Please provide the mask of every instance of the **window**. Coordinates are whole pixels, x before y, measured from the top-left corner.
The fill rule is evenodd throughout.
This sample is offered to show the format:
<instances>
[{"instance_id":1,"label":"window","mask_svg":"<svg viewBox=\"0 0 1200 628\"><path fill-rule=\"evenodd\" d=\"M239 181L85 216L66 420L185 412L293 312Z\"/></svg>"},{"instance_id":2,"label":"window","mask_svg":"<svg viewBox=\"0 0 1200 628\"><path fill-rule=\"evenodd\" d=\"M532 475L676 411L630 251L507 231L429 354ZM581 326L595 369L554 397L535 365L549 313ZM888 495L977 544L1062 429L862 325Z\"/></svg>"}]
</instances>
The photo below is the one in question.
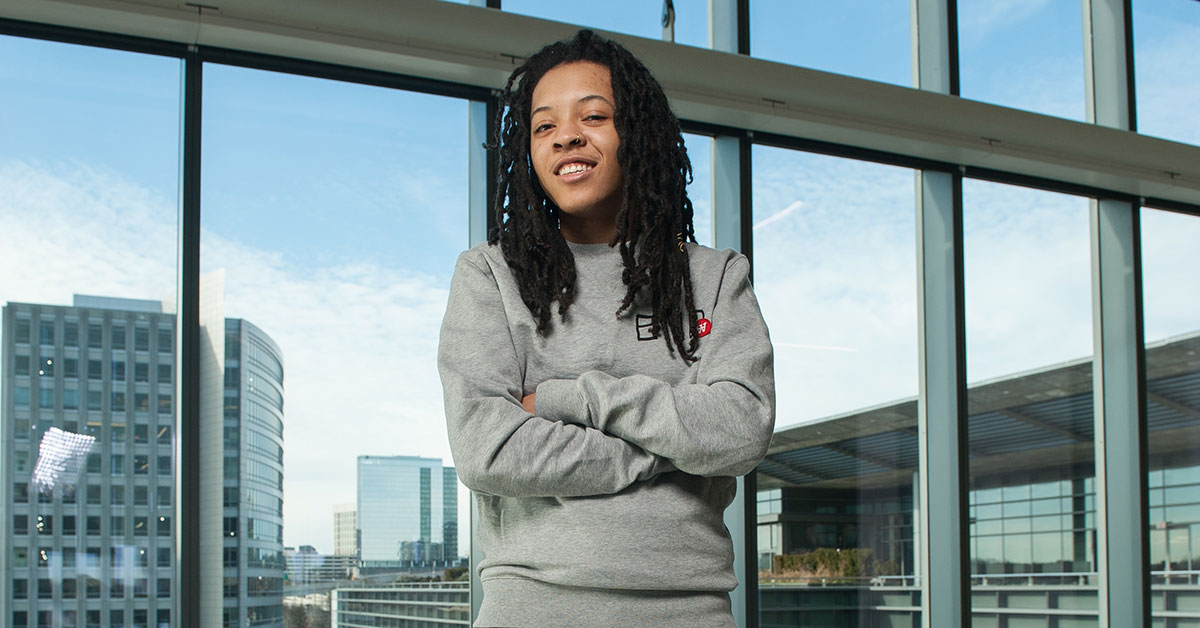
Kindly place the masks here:
<instances>
[{"instance_id":1,"label":"window","mask_svg":"<svg viewBox=\"0 0 1200 628\"><path fill-rule=\"evenodd\" d=\"M173 331L169 328L159 328L157 332L157 351L160 353L171 353L173 350Z\"/></svg>"},{"instance_id":2,"label":"window","mask_svg":"<svg viewBox=\"0 0 1200 628\"><path fill-rule=\"evenodd\" d=\"M171 535L171 517L163 515L158 517L157 530L157 536L162 537Z\"/></svg>"},{"instance_id":3,"label":"window","mask_svg":"<svg viewBox=\"0 0 1200 628\"><path fill-rule=\"evenodd\" d=\"M144 362L137 362L135 365L135 370L134 381L139 383L148 382L149 380L149 364Z\"/></svg>"},{"instance_id":4,"label":"window","mask_svg":"<svg viewBox=\"0 0 1200 628\"><path fill-rule=\"evenodd\" d=\"M156 486L156 502L158 507L169 507L172 502L172 488L169 486ZM159 468L162 468L161 463Z\"/></svg>"},{"instance_id":5,"label":"window","mask_svg":"<svg viewBox=\"0 0 1200 628\"><path fill-rule=\"evenodd\" d=\"M102 411L102 390L89 388L87 392L87 397L88 401L87 408L90 411Z\"/></svg>"},{"instance_id":6,"label":"window","mask_svg":"<svg viewBox=\"0 0 1200 628\"><path fill-rule=\"evenodd\" d=\"M48 388L44 387L39 389L39 407L45 409L53 409L55 406L55 392L52 387Z\"/></svg>"},{"instance_id":7,"label":"window","mask_svg":"<svg viewBox=\"0 0 1200 628\"><path fill-rule=\"evenodd\" d=\"M113 505L125 505L125 487L122 485L114 485L110 487L110 500Z\"/></svg>"},{"instance_id":8,"label":"window","mask_svg":"<svg viewBox=\"0 0 1200 628\"><path fill-rule=\"evenodd\" d=\"M134 339L135 350L140 351L149 351L149 329L142 327L135 327L134 332Z\"/></svg>"},{"instance_id":9,"label":"window","mask_svg":"<svg viewBox=\"0 0 1200 628\"><path fill-rule=\"evenodd\" d=\"M78 378L78 370L79 362L77 358L63 358L63 376L66 378Z\"/></svg>"},{"instance_id":10,"label":"window","mask_svg":"<svg viewBox=\"0 0 1200 628\"><path fill-rule=\"evenodd\" d=\"M93 323L88 325L88 348L99 349L103 347L102 325Z\"/></svg>"},{"instance_id":11,"label":"window","mask_svg":"<svg viewBox=\"0 0 1200 628\"><path fill-rule=\"evenodd\" d=\"M13 514L13 527L12 534L23 535L28 534L28 515L22 514Z\"/></svg>"},{"instance_id":12,"label":"window","mask_svg":"<svg viewBox=\"0 0 1200 628\"><path fill-rule=\"evenodd\" d=\"M157 567L171 567L171 548L161 547L157 551Z\"/></svg>"},{"instance_id":13,"label":"window","mask_svg":"<svg viewBox=\"0 0 1200 628\"><path fill-rule=\"evenodd\" d=\"M172 410L172 401L171 394L160 391L157 396L158 403L157 408L157 414L171 414Z\"/></svg>"},{"instance_id":14,"label":"window","mask_svg":"<svg viewBox=\"0 0 1200 628\"><path fill-rule=\"evenodd\" d=\"M115 381L125 381L125 364L124 360L114 360L112 363L112 379Z\"/></svg>"},{"instance_id":15,"label":"window","mask_svg":"<svg viewBox=\"0 0 1200 628\"><path fill-rule=\"evenodd\" d=\"M113 454L110 459L111 465L111 473L114 475L123 475L125 472L125 456L122 454Z\"/></svg>"},{"instance_id":16,"label":"window","mask_svg":"<svg viewBox=\"0 0 1200 628\"><path fill-rule=\"evenodd\" d=\"M68 321L64 326L64 345L70 347L76 347L79 343L79 328L77 322Z\"/></svg>"},{"instance_id":17,"label":"window","mask_svg":"<svg viewBox=\"0 0 1200 628\"><path fill-rule=\"evenodd\" d=\"M28 376L30 373L30 356L26 355L15 355L14 370L14 374L20 376Z\"/></svg>"},{"instance_id":18,"label":"window","mask_svg":"<svg viewBox=\"0 0 1200 628\"><path fill-rule=\"evenodd\" d=\"M94 380L98 380L102 379L102 361L98 360L88 360L88 379Z\"/></svg>"},{"instance_id":19,"label":"window","mask_svg":"<svg viewBox=\"0 0 1200 628\"><path fill-rule=\"evenodd\" d=\"M30 404L30 387L18 385L14 389L14 406L18 408L28 408Z\"/></svg>"},{"instance_id":20,"label":"window","mask_svg":"<svg viewBox=\"0 0 1200 628\"><path fill-rule=\"evenodd\" d=\"M171 383L171 364L159 364L157 368L157 382L165 384Z\"/></svg>"},{"instance_id":21,"label":"window","mask_svg":"<svg viewBox=\"0 0 1200 628\"><path fill-rule=\"evenodd\" d=\"M113 391L111 395L111 412L125 412L125 392L117 391Z\"/></svg>"},{"instance_id":22,"label":"window","mask_svg":"<svg viewBox=\"0 0 1200 628\"><path fill-rule=\"evenodd\" d=\"M124 350L126 347L126 327L114 325L111 329L111 349L116 350Z\"/></svg>"},{"instance_id":23,"label":"window","mask_svg":"<svg viewBox=\"0 0 1200 628\"><path fill-rule=\"evenodd\" d=\"M137 412L149 412L149 394L138 392L134 394L134 410Z\"/></svg>"},{"instance_id":24,"label":"window","mask_svg":"<svg viewBox=\"0 0 1200 628\"><path fill-rule=\"evenodd\" d=\"M55 345L55 325L53 321L41 321L39 327L39 332L40 344L45 345Z\"/></svg>"},{"instance_id":25,"label":"window","mask_svg":"<svg viewBox=\"0 0 1200 628\"><path fill-rule=\"evenodd\" d=\"M38 376L53 377L55 369L54 368L55 365L53 356L43 356L38 365Z\"/></svg>"},{"instance_id":26,"label":"window","mask_svg":"<svg viewBox=\"0 0 1200 628\"><path fill-rule=\"evenodd\" d=\"M30 319L18 319L15 321L14 340L15 342L21 344L29 344L30 339L31 323Z\"/></svg>"},{"instance_id":27,"label":"window","mask_svg":"<svg viewBox=\"0 0 1200 628\"><path fill-rule=\"evenodd\" d=\"M149 457L146 455L136 455L133 457L134 471L135 474L149 474Z\"/></svg>"},{"instance_id":28,"label":"window","mask_svg":"<svg viewBox=\"0 0 1200 628\"><path fill-rule=\"evenodd\" d=\"M40 534L52 535L54 530L53 523L53 516L48 514L36 515L35 520L35 528L39 535ZM43 550L43 556L45 553Z\"/></svg>"},{"instance_id":29,"label":"window","mask_svg":"<svg viewBox=\"0 0 1200 628\"><path fill-rule=\"evenodd\" d=\"M126 535L124 521L124 517L120 515L114 515L110 517L110 535L117 536L122 536ZM117 552L118 548L113 548L113 557L115 561L119 555Z\"/></svg>"},{"instance_id":30,"label":"window","mask_svg":"<svg viewBox=\"0 0 1200 628\"><path fill-rule=\"evenodd\" d=\"M76 388L65 388L63 391L63 409L68 410L77 410L79 405L78 392Z\"/></svg>"}]
</instances>

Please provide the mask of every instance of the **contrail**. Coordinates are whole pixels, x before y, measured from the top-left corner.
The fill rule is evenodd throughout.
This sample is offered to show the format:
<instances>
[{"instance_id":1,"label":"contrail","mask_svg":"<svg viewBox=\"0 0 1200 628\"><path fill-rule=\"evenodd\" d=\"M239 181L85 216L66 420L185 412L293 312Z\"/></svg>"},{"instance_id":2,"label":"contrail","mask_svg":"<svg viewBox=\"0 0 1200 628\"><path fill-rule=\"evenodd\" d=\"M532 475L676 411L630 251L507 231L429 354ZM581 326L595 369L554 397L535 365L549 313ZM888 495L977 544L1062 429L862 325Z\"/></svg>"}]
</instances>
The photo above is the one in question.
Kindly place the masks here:
<instances>
[{"instance_id":1,"label":"contrail","mask_svg":"<svg viewBox=\"0 0 1200 628\"><path fill-rule=\"evenodd\" d=\"M785 208L767 217L753 225L752 229L757 230L778 220L779 220L803 207L803 201L796 201Z\"/></svg>"}]
</instances>

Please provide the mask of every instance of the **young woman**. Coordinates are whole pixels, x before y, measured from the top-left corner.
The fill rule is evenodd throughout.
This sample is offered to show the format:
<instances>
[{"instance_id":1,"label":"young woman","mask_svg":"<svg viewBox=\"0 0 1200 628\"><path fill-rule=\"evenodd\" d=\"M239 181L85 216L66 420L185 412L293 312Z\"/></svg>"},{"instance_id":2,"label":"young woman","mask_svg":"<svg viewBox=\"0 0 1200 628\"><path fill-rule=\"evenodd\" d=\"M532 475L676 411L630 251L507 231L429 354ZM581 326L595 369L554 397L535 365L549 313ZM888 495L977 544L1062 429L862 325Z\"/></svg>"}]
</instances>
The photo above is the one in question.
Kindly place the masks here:
<instances>
[{"instance_id":1,"label":"young woman","mask_svg":"<svg viewBox=\"0 0 1200 628\"><path fill-rule=\"evenodd\" d=\"M728 594L737 584L732 568L733 548L721 515L735 493L735 476L750 472L765 453L775 421L772 345L747 278L749 266L745 256L695 245L691 205L685 190L691 171L680 130L661 87L640 62L621 46L584 30L570 40L549 45L512 73L505 92L499 146L498 221L487 242L463 253L457 262L440 339L439 358L451 448L460 479L475 493L479 516L476 538L487 558L476 566L485 594L476 626L733 626Z\"/></svg>"}]
</instances>

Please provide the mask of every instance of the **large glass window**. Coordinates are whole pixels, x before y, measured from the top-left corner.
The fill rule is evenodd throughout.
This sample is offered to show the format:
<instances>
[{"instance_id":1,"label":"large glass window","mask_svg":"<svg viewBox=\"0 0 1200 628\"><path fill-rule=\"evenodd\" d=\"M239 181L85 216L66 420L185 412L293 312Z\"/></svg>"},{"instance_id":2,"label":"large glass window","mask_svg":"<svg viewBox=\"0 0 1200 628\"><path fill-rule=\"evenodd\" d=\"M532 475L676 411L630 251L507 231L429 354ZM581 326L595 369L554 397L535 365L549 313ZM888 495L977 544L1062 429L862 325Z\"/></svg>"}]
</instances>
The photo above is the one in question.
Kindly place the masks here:
<instances>
[{"instance_id":1,"label":"large glass window","mask_svg":"<svg viewBox=\"0 0 1200 628\"><path fill-rule=\"evenodd\" d=\"M1200 267L1200 250L1190 244L1200 239L1200 217L1146 209L1142 211L1143 290L1144 304L1149 471L1148 486L1150 569L1153 616L1166 627L1172 625L1174 610L1190 608L1200 570L1200 362L1195 357L1200 354L1200 294L1182 287L1194 284L1193 270Z\"/></svg>"},{"instance_id":2,"label":"large glass window","mask_svg":"<svg viewBox=\"0 0 1200 628\"><path fill-rule=\"evenodd\" d=\"M468 500L453 474L436 363L436 344L455 258L468 246L468 101L326 80L211 64L204 70L202 276L202 333L212 348L213 371L200 384L221 402L201 409L201 414L224 425L206 445L224 449L224 537L203 539L217 557L234 548L242 563L224 568L225 597L213 600L231 626L281 614L283 598L308 593L316 582L346 582L361 558L362 574L385 578L459 577L464 571L469 535ZM387 503L363 499L363 478L355 462L365 455L436 460L437 480L425 495L412 477L386 485ZM357 534L335 545L335 505L355 503ZM403 526L390 512L429 513L428 525ZM288 560L291 573L285 581L285 547L305 548ZM458 586L465 610L467 583Z\"/></svg>"},{"instance_id":3,"label":"large glass window","mask_svg":"<svg viewBox=\"0 0 1200 628\"><path fill-rule=\"evenodd\" d=\"M963 184L965 289L968 395L969 504L973 624L988 626L1014 625L1032 618L1044 622L1050 615L1073 625L1095 625L1097 613L1092 377L1092 331L1088 199L970 180Z\"/></svg>"},{"instance_id":4,"label":"large glass window","mask_svg":"<svg viewBox=\"0 0 1200 628\"><path fill-rule=\"evenodd\" d=\"M987 0L958 0L957 5L961 97L1076 120L1085 119L1082 13L1078 2L1027 1L1012 3L992 2Z\"/></svg>"},{"instance_id":5,"label":"large glass window","mask_svg":"<svg viewBox=\"0 0 1200 628\"><path fill-rule=\"evenodd\" d=\"M0 226L5 263L0 263L0 304L4 305L3 354L10 355L12 321L23 319L32 329L34 377L25 378L37 407L19 407L0 397L1 463L32 457L32 463L7 467L3 475L28 490L27 506L18 499L0 502L5 520L27 523L27 529L1 539L7 555L30 558L2 565L3 583L30 583L28 594L4 603L14 626L77 626L101 624L95 598L132 589L139 578L173 578L172 570L106 560L76 561L77 541L87 536L87 556L124 557L134 550L133 537L122 526L102 527L102 522L155 513L148 505L118 506L100 501L101 494L117 494L133 484L133 476L107 473L115 462L145 450L145 444L93 441L110 427L133 421L121 404L133 385L119 372L104 371L102 365L126 363L105 341L136 324L173 328L174 316L161 305L175 292L179 137L180 61L174 59L13 37L0 37ZM134 619L170 607L171 601L136 598L124 601ZM86 407L81 410L76 379L81 362L97 390L88 390ZM65 473L47 472L46 451L66 451ZM170 552L175 539L169 534L145 547ZM167 486L172 483L171 447L164 447ZM6 391L12 374L6 363L0 371ZM86 595L75 588L79 577L87 575ZM157 358L168 365L174 357L167 353ZM15 436L22 442L19 457L14 449ZM169 415L160 418L165 426L175 420ZM106 408L103 399L122 400Z\"/></svg>"},{"instance_id":6,"label":"large glass window","mask_svg":"<svg viewBox=\"0 0 1200 628\"><path fill-rule=\"evenodd\" d=\"M1133 0L1133 16L1136 96L1137 100L1137 127L1139 132L1193 144L1200 144L1200 118L1192 113L1200 109L1200 55L1196 55L1196 43L1200 38L1200 3L1181 0Z\"/></svg>"},{"instance_id":7,"label":"large glass window","mask_svg":"<svg viewBox=\"0 0 1200 628\"><path fill-rule=\"evenodd\" d=\"M910 2L899 1L857 0L834 2L818 2L814 0L750 0L750 52L755 57L830 72L905 86L912 86Z\"/></svg>"},{"instance_id":8,"label":"large glass window","mask_svg":"<svg viewBox=\"0 0 1200 628\"><path fill-rule=\"evenodd\" d=\"M774 445L757 470L757 548L762 626L850 625L920 626L920 601L914 530L914 477L919 463L916 433L917 354L915 220L912 170L766 147L753 148L754 270L756 293L771 333L775 351L777 418Z\"/></svg>"}]
</instances>

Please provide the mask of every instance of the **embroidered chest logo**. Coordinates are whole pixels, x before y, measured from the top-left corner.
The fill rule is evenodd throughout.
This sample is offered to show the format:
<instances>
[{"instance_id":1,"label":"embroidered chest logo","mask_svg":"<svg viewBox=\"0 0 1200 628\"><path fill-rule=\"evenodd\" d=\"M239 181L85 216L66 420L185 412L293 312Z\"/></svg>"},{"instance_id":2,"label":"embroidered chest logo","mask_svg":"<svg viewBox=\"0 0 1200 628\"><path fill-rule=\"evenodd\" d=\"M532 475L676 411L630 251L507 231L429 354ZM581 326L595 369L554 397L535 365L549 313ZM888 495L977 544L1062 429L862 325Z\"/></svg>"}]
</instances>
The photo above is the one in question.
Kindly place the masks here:
<instances>
[{"instance_id":1,"label":"embroidered chest logo","mask_svg":"<svg viewBox=\"0 0 1200 628\"><path fill-rule=\"evenodd\" d=\"M652 316L644 314L638 314L636 318L636 323L637 339L640 341L648 341L658 339L658 334L652 333L651 328ZM702 337L706 336L712 331L712 322L705 317L703 310L696 310L697 322L697 336Z\"/></svg>"}]
</instances>

